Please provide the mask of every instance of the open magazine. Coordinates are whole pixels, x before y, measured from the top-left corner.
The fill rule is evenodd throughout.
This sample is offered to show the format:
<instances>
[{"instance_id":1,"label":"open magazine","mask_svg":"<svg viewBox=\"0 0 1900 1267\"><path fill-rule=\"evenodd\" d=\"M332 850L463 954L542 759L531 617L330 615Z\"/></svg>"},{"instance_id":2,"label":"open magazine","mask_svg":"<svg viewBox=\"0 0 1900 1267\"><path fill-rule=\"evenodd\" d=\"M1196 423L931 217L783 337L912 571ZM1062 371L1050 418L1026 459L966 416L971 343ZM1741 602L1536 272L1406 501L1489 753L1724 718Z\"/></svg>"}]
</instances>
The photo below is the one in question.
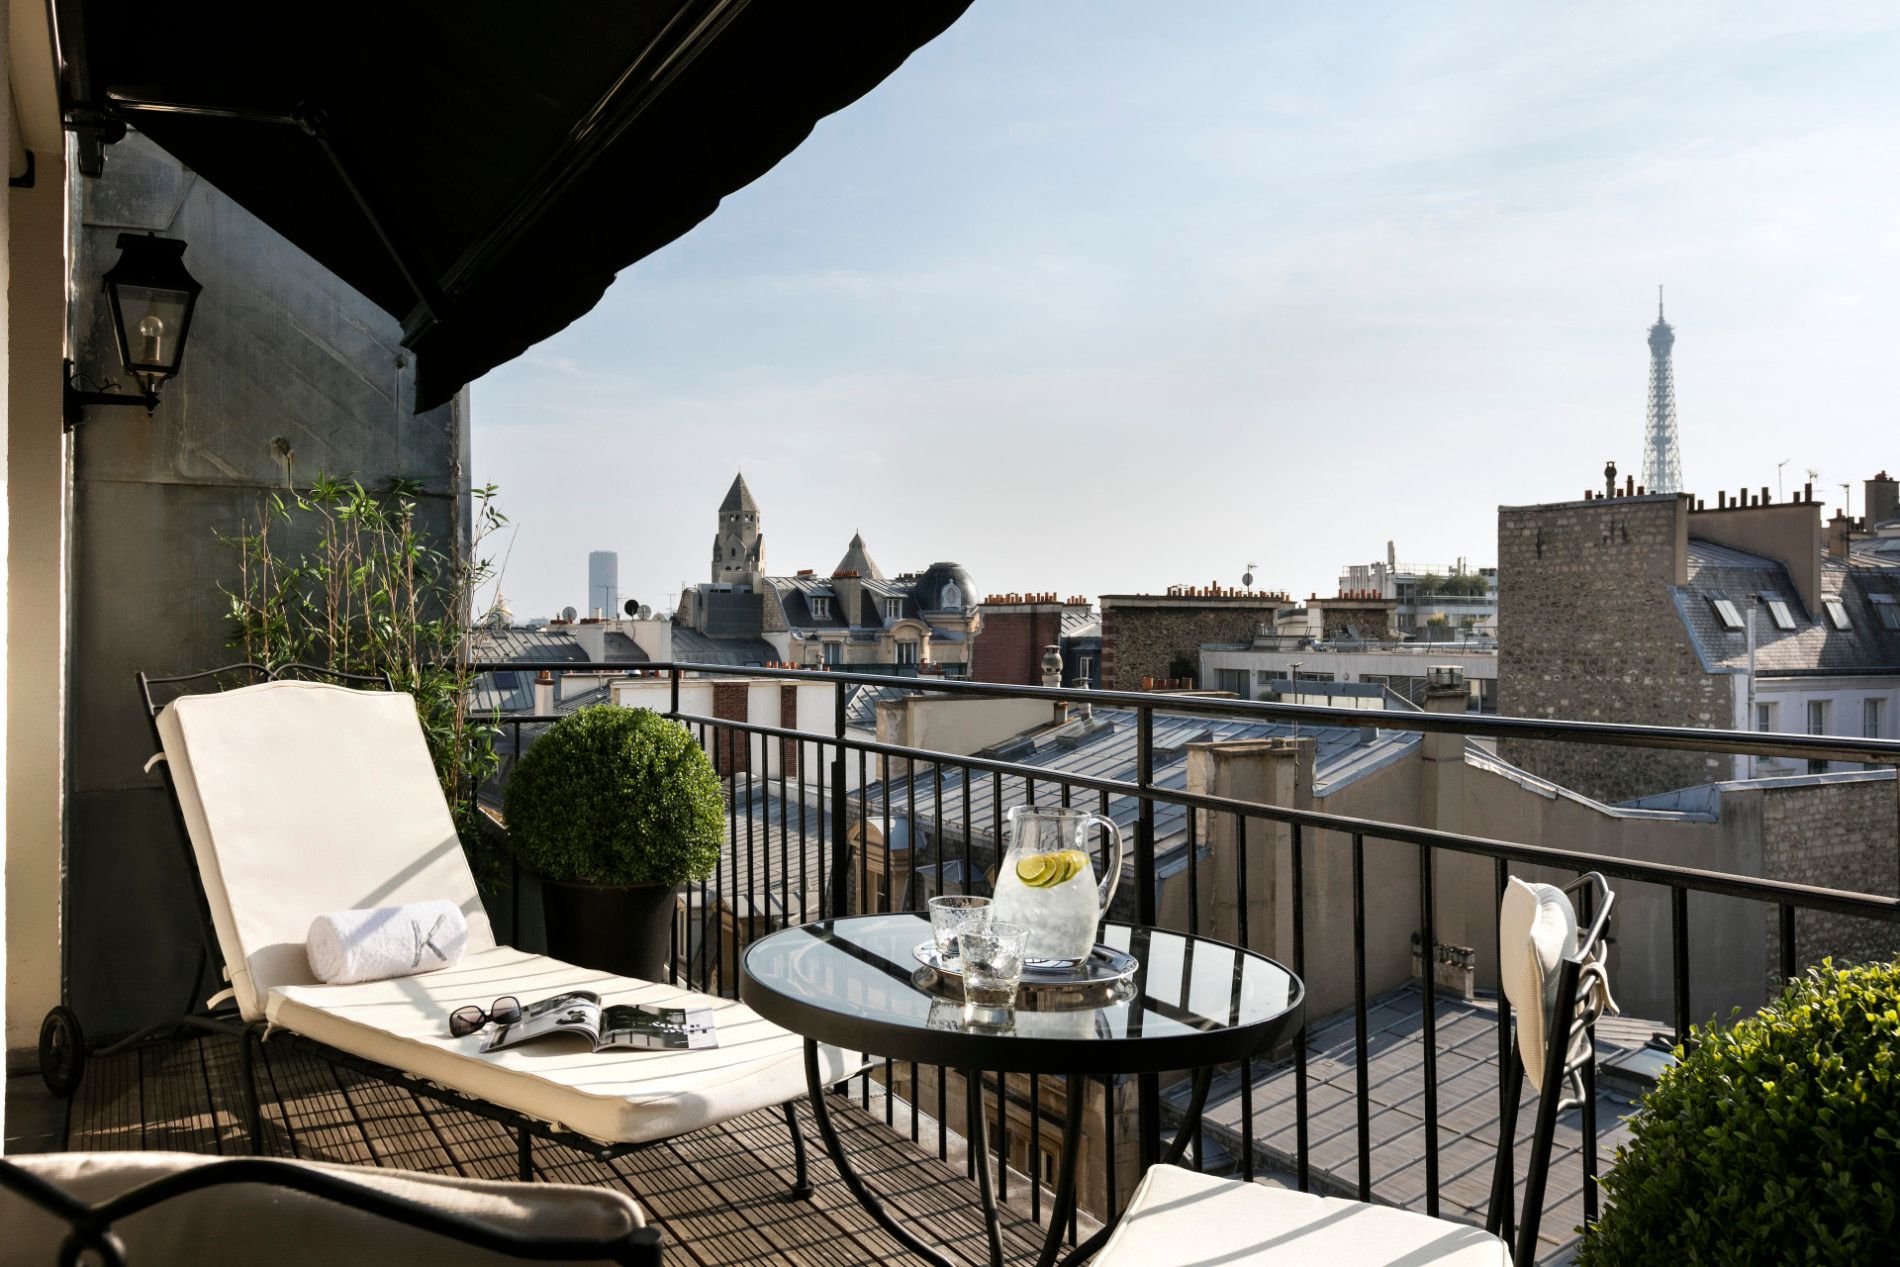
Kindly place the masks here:
<instances>
[{"instance_id":1,"label":"open magazine","mask_svg":"<svg viewBox=\"0 0 1900 1267\"><path fill-rule=\"evenodd\" d=\"M520 1021L497 1027L481 1044L482 1053L510 1047L557 1034L578 1035L588 1040L595 1051L611 1049L697 1049L718 1047L714 1018L711 1008L674 1008L627 1005L604 1006L598 994L577 990L525 1005Z\"/></svg>"}]
</instances>

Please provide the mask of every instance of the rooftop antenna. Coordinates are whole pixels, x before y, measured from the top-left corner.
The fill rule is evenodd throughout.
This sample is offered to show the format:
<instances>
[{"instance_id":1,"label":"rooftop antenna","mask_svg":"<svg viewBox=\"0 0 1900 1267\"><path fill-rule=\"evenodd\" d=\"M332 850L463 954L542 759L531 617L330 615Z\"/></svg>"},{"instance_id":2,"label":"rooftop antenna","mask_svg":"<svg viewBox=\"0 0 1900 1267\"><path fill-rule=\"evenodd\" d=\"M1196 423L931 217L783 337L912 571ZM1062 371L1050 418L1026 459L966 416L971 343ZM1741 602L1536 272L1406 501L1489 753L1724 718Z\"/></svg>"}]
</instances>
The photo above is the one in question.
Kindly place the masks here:
<instances>
[{"instance_id":1,"label":"rooftop antenna","mask_svg":"<svg viewBox=\"0 0 1900 1267\"><path fill-rule=\"evenodd\" d=\"M1257 563L1249 561L1246 565L1246 570L1243 574L1242 581L1244 587L1251 591L1254 583L1253 569L1257 567Z\"/></svg>"},{"instance_id":2,"label":"rooftop antenna","mask_svg":"<svg viewBox=\"0 0 1900 1267\"><path fill-rule=\"evenodd\" d=\"M1842 513L1851 519L1851 484L1845 482L1840 485L1843 490L1843 504Z\"/></svg>"},{"instance_id":3,"label":"rooftop antenna","mask_svg":"<svg viewBox=\"0 0 1900 1267\"><path fill-rule=\"evenodd\" d=\"M1785 502L1785 494L1783 484L1783 469L1791 459L1784 459L1776 465L1777 477L1777 502Z\"/></svg>"}]
</instances>

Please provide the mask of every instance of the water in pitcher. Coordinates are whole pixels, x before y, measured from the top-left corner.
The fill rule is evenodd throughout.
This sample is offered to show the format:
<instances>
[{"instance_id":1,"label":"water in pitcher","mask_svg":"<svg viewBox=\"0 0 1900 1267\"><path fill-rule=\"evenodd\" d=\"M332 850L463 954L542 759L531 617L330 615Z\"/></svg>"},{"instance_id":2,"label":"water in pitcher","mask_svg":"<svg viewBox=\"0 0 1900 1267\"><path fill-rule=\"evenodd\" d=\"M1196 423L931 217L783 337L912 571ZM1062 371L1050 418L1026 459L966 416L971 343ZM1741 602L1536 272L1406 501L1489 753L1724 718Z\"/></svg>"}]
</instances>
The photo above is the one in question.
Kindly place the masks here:
<instances>
[{"instance_id":1,"label":"water in pitcher","mask_svg":"<svg viewBox=\"0 0 1900 1267\"><path fill-rule=\"evenodd\" d=\"M993 919L1023 926L1030 931L1025 953L1032 966L1075 966L1087 957L1093 947L1096 929L1113 895L1121 864L1121 833L1112 821L1097 813L1062 807L1018 806L1008 812L1012 839L998 870L994 895ZM1093 831L1101 830L1109 847L1106 870L1099 879L1087 844Z\"/></svg>"},{"instance_id":2,"label":"water in pitcher","mask_svg":"<svg viewBox=\"0 0 1900 1267\"><path fill-rule=\"evenodd\" d=\"M1079 849L1024 854L1015 864L1003 867L998 877L993 908L995 920L1019 924L1031 930L1025 953L1031 961L1073 963L1086 956L1093 944L1100 913L1096 873L1088 854Z\"/></svg>"}]
</instances>

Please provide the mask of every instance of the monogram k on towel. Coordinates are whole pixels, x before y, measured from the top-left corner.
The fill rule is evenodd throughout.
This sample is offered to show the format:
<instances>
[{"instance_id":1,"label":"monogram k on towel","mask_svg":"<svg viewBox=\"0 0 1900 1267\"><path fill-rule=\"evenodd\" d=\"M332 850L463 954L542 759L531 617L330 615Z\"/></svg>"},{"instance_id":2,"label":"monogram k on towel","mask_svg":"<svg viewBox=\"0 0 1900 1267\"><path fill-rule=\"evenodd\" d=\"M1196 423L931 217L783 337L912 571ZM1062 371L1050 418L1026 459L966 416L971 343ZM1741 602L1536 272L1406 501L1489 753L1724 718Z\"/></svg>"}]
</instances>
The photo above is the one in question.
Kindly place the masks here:
<instances>
[{"instance_id":1,"label":"monogram k on towel","mask_svg":"<svg viewBox=\"0 0 1900 1267\"><path fill-rule=\"evenodd\" d=\"M346 984L412 975L451 966L461 957L467 940L467 924L460 910L448 900L430 900L389 907L334 912L317 916L307 932L306 953L313 976L327 984Z\"/></svg>"}]
</instances>

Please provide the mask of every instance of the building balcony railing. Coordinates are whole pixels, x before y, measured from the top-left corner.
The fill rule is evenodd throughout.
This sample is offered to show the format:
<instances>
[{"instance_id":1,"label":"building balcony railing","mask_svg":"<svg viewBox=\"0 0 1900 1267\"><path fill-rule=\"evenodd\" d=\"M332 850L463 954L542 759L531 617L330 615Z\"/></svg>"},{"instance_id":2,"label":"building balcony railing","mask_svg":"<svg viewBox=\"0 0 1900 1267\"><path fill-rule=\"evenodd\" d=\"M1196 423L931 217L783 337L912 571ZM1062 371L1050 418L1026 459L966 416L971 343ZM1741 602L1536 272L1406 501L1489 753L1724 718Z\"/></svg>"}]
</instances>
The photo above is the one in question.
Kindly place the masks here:
<instances>
[{"instance_id":1,"label":"building balcony railing","mask_svg":"<svg viewBox=\"0 0 1900 1267\"><path fill-rule=\"evenodd\" d=\"M1082 733L1097 725L1133 732L1112 760L1064 761L1068 739L1031 752L1011 743L954 754L880 739L851 725L853 692L893 685L887 675L686 664L642 665L648 691L713 754L727 788L729 844L715 873L681 901L671 957L675 979L713 993L735 994L737 955L748 941L787 924L864 911L918 909L933 892L983 891L1002 846L1004 808L1037 801L1092 805L1133 831L1117 917L1223 938L1282 959L1333 1012L1310 1010L1308 1037L1252 1066L1224 1072L1188 1163L1249 1176L1277 1170L1288 1185L1481 1219L1482 1197L1468 1200L1470 1146L1500 1119L1498 1080L1475 1093L1466 1071L1509 1052L1510 1023L1484 987L1495 962L1497 902L1511 874L1562 881L1595 870L1617 885L1619 941L1610 971L1651 982L1661 1044L1637 1021L1618 1022L1616 1067L1638 1069L1715 1012L1702 1003L1735 991L1736 962L1762 961L1756 1001L1825 952L1842 927L1852 945L1900 953L1900 831L1862 842L1876 864L1860 887L1820 885L1631 855L1626 851L1505 839L1229 794L1184 777L1186 745L1216 741L1238 724L1283 726L1290 737L1368 732L1365 711L1261 701L922 679L903 683L921 698L1043 700ZM1381 712L1377 731L1428 756L1496 770L1496 744L1590 744L1623 754L1696 753L1900 766L1900 741L1503 717L1460 712ZM1094 1080L1082 1197L1092 1214L1112 1218L1141 1168L1158 1156L1182 1089L1163 1077ZM1577 1224L1598 1215L1596 1180L1619 1136L1614 1087L1599 1095L1590 1066L1591 1094L1565 1118L1573 1183L1551 1185L1545 1250L1564 1254ZM1048 1174L1063 1112L1060 1088L1000 1074L992 1086L999 1174ZM881 1105L886 1121L935 1121L939 1156L949 1156L962 1079L957 1071L886 1062L856 1087L861 1106ZM758 679L830 691L832 714L814 725L808 703L789 726L682 710L681 688L697 677ZM554 716L500 716L503 749L516 753ZM1410 945L1417 977L1393 983L1395 957ZM1656 819L1656 811L1607 809L1624 821ZM514 923L521 935L523 877L516 877ZM1035 1218L1045 1217L1040 1184L1030 1183Z\"/></svg>"}]
</instances>

